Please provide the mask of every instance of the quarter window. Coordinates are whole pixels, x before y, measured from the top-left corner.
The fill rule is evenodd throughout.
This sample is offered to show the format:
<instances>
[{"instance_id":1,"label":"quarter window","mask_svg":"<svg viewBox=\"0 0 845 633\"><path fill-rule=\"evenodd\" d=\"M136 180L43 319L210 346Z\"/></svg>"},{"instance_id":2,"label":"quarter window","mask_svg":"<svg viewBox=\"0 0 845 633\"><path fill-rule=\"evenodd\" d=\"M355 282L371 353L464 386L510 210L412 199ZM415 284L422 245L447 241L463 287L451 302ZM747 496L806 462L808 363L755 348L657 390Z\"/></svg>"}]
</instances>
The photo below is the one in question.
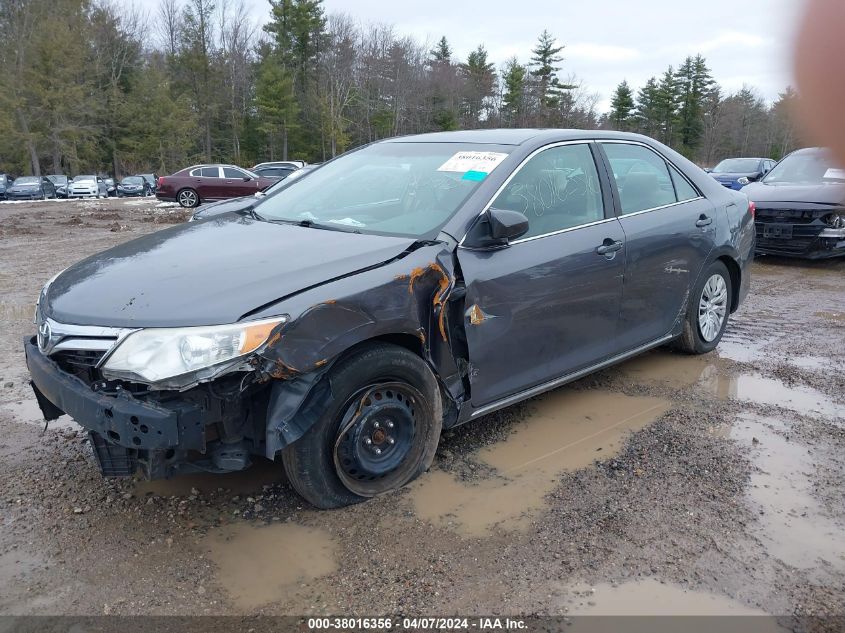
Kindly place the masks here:
<instances>
[{"instance_id":1,"label":"quarter window","mask_svg":"<svg viewBox=\"0 0 845 633\"><path fill-rule=\"evenodd\" d=\"M529 228L523 238L542 235L604 219L604 211L598 175L592 153L587 143L554 147L540 152L523 165L492 203L491 207L521 212L528 218Z\"/></svg>"},{"instance_id":2,"label":"quarter window","mask_svg":"<svg viewBox=\"0 0 845 633\"><path fill-rule=\"evenodd\" d=\"M603 146L609 160L619 193L623 215L675 203L677 199L666 161L654 152L642 146L622 143L604 143Z\"/></svg>"},{"instance_id":3,"label":"quarter window","mask_svg":"<svg viewBox=\"0 0 845 633\"><path fill-rule=\"evenodd\" d=\"M201 176L208 178L215 178L219 177L219 171L218 167L203 167L201 170Z\"/></svg>"},{"instance_id":4,"label":"quarter window","mask_svg":"<svg viewBox=\"0 0 845 633\"><path fill-rule=\"evenodd\" d=\"M675 187L676 196L678 201L685 201L694 199L699 197L700 195L680 173L675 167L670 165L671 176Z\"/></svg>"}]
</instances>

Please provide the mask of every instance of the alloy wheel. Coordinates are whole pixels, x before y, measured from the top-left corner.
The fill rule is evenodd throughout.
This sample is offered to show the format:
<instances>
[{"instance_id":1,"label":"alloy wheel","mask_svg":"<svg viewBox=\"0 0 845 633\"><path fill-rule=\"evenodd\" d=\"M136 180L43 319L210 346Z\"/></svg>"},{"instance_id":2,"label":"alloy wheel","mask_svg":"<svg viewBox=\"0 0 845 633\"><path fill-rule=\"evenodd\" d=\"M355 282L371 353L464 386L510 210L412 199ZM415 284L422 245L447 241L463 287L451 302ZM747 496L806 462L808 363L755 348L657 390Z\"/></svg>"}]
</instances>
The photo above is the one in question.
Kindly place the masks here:
<instances>
[{"instance_id":1,"label":"alloy wheel","mask_svg":"<svg viewBox=\"0 0 845 633\"><path fill-rule=\"evenodd\" d=\"M197 196L192 190L186 190L179 193L178 200L180 204L184 207L192 207L196 206L197 200Z\"/></svg>"},{"instance_id":2,"label":"alloy wheel","mask_svg":"<svg viewBox=\"0 0 845 633\"><path fill-rule=\"evenodd\" d=\"M699 330L702 337L708 343L716 339L722 328L726 316L728 299L727 292L727 285L724 278L721 274L713 274L704 285L699 302L698 319Z\"/></svg>"}]
</instances>

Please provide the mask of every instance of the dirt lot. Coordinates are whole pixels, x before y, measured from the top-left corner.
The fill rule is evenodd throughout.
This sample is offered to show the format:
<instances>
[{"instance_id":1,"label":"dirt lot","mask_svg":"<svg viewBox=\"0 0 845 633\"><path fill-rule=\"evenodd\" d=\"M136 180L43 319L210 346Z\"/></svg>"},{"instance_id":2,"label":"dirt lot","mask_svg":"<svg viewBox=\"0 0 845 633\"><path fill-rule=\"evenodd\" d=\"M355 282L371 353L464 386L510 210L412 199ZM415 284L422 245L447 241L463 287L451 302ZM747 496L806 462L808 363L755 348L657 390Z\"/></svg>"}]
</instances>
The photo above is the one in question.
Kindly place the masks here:
<instances>
[{"instance_id":1,"label":"dirt lot","mask_svg":"<svg viewBox=\"0 0 845 633\"><path fill-rule=\"evenodd\" d=\"M45 430L28 387L20 340L32 331L32 306L42 284L58 270L94 252L182 219L181 211L146 200L0 204L0 614L423 614L704 613L845 614L845 341L845 261L818 264L765 258L754 265L752 295L732 321L718 352L693 358L660 350L445 434L433 469L408 489L340 511L314 512L292 493L276 464L262 462L249 472L226 476L196 476L156 483L100 479L80 427L64 417Z\"/></svg>"}]
</instances>

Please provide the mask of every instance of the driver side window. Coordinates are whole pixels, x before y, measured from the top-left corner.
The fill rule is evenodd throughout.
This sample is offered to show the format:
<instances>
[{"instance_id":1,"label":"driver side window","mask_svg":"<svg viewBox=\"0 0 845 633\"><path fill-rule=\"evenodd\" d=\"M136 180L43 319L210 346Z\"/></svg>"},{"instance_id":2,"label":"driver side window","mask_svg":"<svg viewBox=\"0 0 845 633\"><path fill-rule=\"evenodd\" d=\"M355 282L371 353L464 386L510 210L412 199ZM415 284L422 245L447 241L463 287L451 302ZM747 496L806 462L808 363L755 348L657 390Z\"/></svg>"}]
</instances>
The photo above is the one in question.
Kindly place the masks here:
<instances>
[{"instance_id":1,"label":"driver side window","mask_svg":"<svg viewBox=\"0 0 845 633\"><path fill-rule=\"evenodd\" d=\"M529 222L529 229L521 239L543 235L604 219L604 211L598 174L589 144L583 143L555 147L542 151L526 162L490 205L494 208L517 211L525 215Z\"/></svg>"}]
</instances>

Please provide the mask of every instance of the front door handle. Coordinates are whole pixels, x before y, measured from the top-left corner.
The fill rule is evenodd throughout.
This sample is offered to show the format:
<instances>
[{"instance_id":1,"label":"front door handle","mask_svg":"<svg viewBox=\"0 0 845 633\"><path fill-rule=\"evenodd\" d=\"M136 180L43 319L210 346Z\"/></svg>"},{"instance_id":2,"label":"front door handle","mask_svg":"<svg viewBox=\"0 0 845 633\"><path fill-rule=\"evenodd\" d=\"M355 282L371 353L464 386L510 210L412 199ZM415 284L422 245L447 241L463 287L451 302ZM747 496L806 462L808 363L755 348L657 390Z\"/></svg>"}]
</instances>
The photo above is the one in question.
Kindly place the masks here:
<instances>
[{"instance_id":1,"label":"front door handle","mask_svg":"<svg viewBox=\"0 0 845 633\"><path fill-rule=\"evenodd\" d=\"M605 239L604 243L596 248L596 253L602 255L606 255L614 253L618 251L622 248L623 244L621 241L614 241L609 239Z\"/></svg>"},{"instance_id":2,"label":"front door handle","mask_svg":"<svg viewBox=\"0 0 845 633\"><path fill-rule=\"evenodd\" d=\"M709 217L703 214L702 214L699 219L695 223L697 227L703 227L708 225L712 223L713 219Z\"/></svg>"}]
</instances>

